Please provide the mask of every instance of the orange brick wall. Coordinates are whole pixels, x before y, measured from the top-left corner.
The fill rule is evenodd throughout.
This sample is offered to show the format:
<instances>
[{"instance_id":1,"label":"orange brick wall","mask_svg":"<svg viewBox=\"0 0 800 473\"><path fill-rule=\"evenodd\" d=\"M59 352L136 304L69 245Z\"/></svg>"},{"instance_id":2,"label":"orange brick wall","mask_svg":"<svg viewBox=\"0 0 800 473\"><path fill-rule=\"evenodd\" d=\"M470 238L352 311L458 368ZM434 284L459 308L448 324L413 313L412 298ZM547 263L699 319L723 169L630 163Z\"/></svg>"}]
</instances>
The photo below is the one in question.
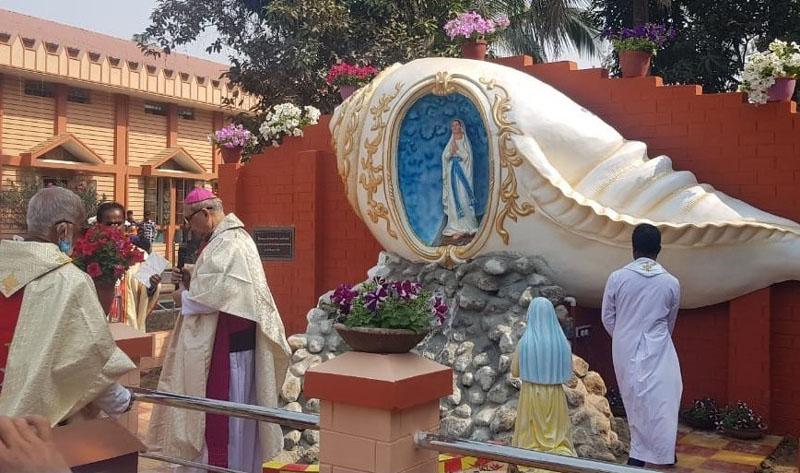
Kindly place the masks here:
<instances>
[{"instance_id":1,"label":"orange brick wall","mask_svg":"<svg viewBox=\"0 0 800 473\"><path fill-rule=\"evenodd\" d=\"M288 334L305 332L306 326L305 314L316 305L318 297L343 282L355 283L365 279L367 270L375 264L380 247L347 202L337 173L335 156L329 150L328 116L323 118L320 124L307 129L304 140L289 138L280 148L267 150L246 165L220 165L220 195L228 210L232 210L244 221L249 231L258 226L295 226L295 258L291 261L266 262L264 266L269 284Z\"/></svg>"},{"instance_id":2,"label":"orange brick wall","mask_svg":"<svg viewBox=\"0 0 800 473\"><path fill-rule=\"evenodd\" d=\"M800 124L794 103L769 104L757 107L745 103L744 95L735 93L703 95L699 86L663 86L660 78L609 79L602 69L576 70L572 63L532 64L529 59L517 57L498 61L527 72L557 88L613 126L627 138L647 142L650 156L665 154L671 157L675 168L693 171L699 180L772 213L800 221ZM342 191L330 149L326 123L312 129L303 140L292 139L283 147L268 151L237 172L232 167L220 171L220 189L224 199L237 201L236 210L249 226L294 224L297 229L297 257L294 262L266 264L268 277L290 334L305 329L304 315L319 295L343 281L359 281L375 262L379 247L350 209ZM764 413L774 431L800 433L800 355L800 283L784 283L725 304L681 312L675 337L682 364L685 403L709 395L725 403L745 399ZM597 310L583 309L576 311L579 324L591 324L592 336L576 341L574 351L585 356L612 386L615 382L610 357L610 341L600 325Z\"/></svg>"}]
</instances>

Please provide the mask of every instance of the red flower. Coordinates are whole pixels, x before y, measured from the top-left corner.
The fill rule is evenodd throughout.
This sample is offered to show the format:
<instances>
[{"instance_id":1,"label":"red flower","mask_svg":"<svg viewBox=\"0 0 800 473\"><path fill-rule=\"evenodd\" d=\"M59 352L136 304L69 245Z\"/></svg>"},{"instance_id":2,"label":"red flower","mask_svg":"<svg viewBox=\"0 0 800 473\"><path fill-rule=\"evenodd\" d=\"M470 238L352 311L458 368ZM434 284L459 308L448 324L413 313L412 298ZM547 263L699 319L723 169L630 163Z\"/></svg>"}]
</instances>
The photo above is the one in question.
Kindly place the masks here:
<instances>
[{"instance_id":1,"label":"red flower","mask_svg":"<svg viewBox=\"0 0 800 473\"><path fill-rule=\"evenodd\" d=\"M96 278L102 275L102 270L100 266L97 262L92 262L87 265L86 270L87 274L89 274L92 278Z\"/></svg>"},{"instance_id":2,"label":"red flower","mask_svg":"<svg viewBox=\"0 0 800 473\"><path fill-rule=\"evenodd\" d=\"M120 265L115 265L114 268L114 276L115 278L119 278L123 276L126 272L126 268L124 266Z\"/></svg>"}]
</instances>

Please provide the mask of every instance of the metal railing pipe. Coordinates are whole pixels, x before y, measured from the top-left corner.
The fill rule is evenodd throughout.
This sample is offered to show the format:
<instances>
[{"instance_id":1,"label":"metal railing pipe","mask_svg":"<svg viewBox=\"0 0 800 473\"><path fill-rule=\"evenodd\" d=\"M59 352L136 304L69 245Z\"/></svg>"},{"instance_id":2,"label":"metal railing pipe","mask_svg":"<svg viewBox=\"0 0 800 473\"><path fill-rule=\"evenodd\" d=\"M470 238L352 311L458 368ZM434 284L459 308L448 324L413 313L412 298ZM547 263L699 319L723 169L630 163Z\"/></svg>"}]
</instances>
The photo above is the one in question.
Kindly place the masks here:
<instances>
[{"instance_id":1,"label":"metal railing pipe","mask_svg":"<svg viewBox=\"0 0 800 473\"><path fill-rule=\"evenodd\" d=\"M319 430L319 415L310 414L283 409L249 405L232 402L177 394L136 387L128 387L134 394L135 401L162 405L242 418L278 424L300 430L310 429Z\"/></svg>"},{"instance_id":2,"label":"metal railing pipe","mask_svg":"<svg viewBox=\"0 0 800 473\"><path fill-rule=\"evenodd\" d=\"M247 473L240 470L237 470L200 463L154 453L143 453L138 454L142 457L168 463L170 463L195 468L204 471L220 473Z\"/></svg>"},{"instance_id":3,"label":"metal railing pipe","mask_svg":"<svg viewBox=\"0 0 800 473\"><path fill-rule=\"evenodd\" d=\"M538 468L563 473L642 473L648 471L644 469L588 459L545 453L519 448L461 439L454 437L428 432L417 432L414 437L415 444L420 448L437 451L441 453L454 454L477 457L509 464Z\"/></svg>"}]
</instances>

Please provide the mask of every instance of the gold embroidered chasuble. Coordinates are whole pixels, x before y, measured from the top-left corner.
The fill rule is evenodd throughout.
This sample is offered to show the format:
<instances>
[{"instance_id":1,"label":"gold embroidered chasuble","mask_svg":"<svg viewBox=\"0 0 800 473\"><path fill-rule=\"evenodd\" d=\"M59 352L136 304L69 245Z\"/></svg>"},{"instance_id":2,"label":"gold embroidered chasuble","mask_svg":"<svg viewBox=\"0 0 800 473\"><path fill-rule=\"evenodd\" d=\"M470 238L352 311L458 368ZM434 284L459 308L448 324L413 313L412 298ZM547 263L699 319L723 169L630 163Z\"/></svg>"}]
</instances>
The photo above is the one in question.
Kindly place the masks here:
<instances>
[{"instance_id":1,"label":"gold embroidered chasuble","mask_svg":"<svg viewBox=\"0 0 800 473\"><path fill-rule=\"evenodd\" d=\"M205 398L207 381L219 311L254 321L257 325L255 374L258 406L277 407L279 390L283 383L289 364L290 351L282 322L268 287L261 260L254 242L239 219L233 214L228 214L216 228L194 266L189 292L191 299L216 310L210 313L178 317L167 351L159 383L160 390ZM206 413L155 405L152 413L148 444L150 450L190 460L198 459L203 453ZM273 458L283 447L283 438L280 426L261 422L258 427L263 459Z\"/></svg>"},{"instance_id":2,"label":"gold embroidered chasuble","mask_svg":"<svg viewBox=\"0 0 800 473\"><path fill-rule=\"evenodd\" d=\"M134 364L116 345L110 332L91 278L71 263L71 259L64 254L53 243L27 242L0 240L0 292L7 298L24 289L19 316L10 347L0 399L0 415L15 416L37 414L48 418L53 425L76 414L112 385L119 377L136 368Z\"/></svg>"}]
</instances>

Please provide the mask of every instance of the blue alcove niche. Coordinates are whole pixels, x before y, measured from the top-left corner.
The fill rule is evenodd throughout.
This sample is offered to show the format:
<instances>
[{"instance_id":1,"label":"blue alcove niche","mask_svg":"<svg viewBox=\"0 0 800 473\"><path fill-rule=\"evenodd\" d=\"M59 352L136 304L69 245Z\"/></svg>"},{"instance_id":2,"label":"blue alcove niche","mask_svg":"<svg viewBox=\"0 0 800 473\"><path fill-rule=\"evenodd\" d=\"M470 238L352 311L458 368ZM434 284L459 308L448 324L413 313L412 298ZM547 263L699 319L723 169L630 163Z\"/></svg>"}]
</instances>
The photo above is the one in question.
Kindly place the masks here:
<instances>
[{"instance_id":1,"label":"blue alcove niche","mask_svg":"<svg viewBox=\"0 0 800 473\"><path fill-rule=\"evenodd\" d=\"M463 120L472 149L473 157L472 179L476 202L476 217L480 226L486 207L488 196L489 168L489 149L486 128L480 113L470 99L458 93L441 96L429 94L418 99L408 110L403 118L400 126L396 161L400 194L408 221L417 237L428 246L439 246L441 242L441 232L447 222L442 203L443 170L442 153L451 136L450 124L453 119Z\"/></svg>"}]
</instances>

